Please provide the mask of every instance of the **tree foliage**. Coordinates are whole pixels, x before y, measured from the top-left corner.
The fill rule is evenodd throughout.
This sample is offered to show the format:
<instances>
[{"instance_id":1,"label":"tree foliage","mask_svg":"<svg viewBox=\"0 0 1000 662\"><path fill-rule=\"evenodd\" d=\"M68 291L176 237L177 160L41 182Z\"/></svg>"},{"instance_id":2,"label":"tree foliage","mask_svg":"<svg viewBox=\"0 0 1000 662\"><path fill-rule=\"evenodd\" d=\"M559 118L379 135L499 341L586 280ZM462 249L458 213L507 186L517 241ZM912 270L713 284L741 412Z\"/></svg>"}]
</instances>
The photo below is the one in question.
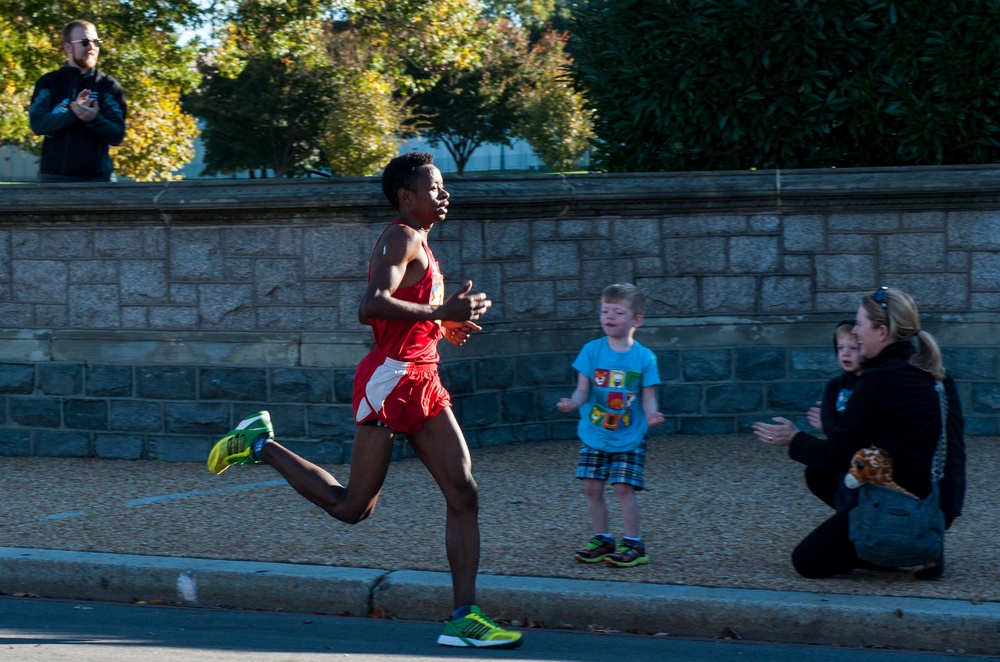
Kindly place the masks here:
<instances>
[{"instance_id":1,"label":"tree foliage","mask_svg":"<svg viewBox=\"0 0 1000 662\"><path fill-rule=\"evenodd\" d=\"M994 65L1000 55L1000 3L980 0L697 0L648 3L641 0L588 0L575 6L571 28L576 75L595 107L600 164L610 170L678 170L939 164L997 161L1000 135L1000 70Z\"/></svg>"},{"instance_id":2,"label":"tree foliage","mask_svg":"<svg viewBox=\"0 0 1000 662\"><path fill-rule=\"evenodd\" d=\"M201 12L194 0L65 0L55 3L44 0L9 0L0 5L0 65L4 67L3 97L0 101L0 144L15 144L37 152L42 139L32 135L28 126L27 112L34 83L44 72L58 68L65 61L61 33L62 25L79 17L93 22L104 40L98 66L121 82L130 107L125 142L113 151L116 169L122 175L142 180L167 178L189 161L196 132L193 118L185 114L177 102L179 95L191 89L197 81L197 72L192 68L196 46L178 46L177 31L183 25L197 26Z\"/></svg>"}]
</instances>

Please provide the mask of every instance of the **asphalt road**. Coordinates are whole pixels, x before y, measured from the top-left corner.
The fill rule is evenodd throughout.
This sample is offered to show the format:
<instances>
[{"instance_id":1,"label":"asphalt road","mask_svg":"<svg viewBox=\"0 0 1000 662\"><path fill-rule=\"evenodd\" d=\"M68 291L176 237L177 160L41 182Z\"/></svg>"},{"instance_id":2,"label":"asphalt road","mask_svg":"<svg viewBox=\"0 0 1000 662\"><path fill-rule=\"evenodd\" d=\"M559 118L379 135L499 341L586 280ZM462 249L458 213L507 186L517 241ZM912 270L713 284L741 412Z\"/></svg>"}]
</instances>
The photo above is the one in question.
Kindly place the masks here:
<instances>
[{"instance_id":1,"label":"asphalt road","mask_svg":"<svg viewBox=\"0 0 1000 662\"><path fill-rule=\"evenodd\" d=\"M766 661L775 662L932 662L990 658L975 656L905 651L762 644L741 641L691 640L648 636L529 630L522 648L510 651L443 648L434 643L441 626L435 623L281 613L0 597L0 660L99 662L151 661L218 662L299 662L341 659L357 662L472 660L607 662L626 659L695 662Z\"/></svg>"}]
</instances>

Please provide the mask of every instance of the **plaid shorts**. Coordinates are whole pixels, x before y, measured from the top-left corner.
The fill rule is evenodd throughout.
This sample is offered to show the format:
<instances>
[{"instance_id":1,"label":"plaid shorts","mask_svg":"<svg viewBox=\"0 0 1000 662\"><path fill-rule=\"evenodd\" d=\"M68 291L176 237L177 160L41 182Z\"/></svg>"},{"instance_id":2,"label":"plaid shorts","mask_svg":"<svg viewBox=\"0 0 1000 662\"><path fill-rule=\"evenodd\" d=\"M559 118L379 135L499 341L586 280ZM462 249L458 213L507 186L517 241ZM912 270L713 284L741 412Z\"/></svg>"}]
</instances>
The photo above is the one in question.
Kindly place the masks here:
<instances>
[{"instance_id":1,"label":"plaid shorts","mask_svg":"<svg viewBox=\"0 0 1000 662\"><path fill-rule=\"evenodd\" d=\"M637 491L641 491L644 487L644 470L646 446L646 438L633 450L622 452L608 452L595 449L585 444L581 444L576 475L580 479L594 479L604 481L608 481L612 484L621 483L630 485Z\"/></svg>"}]
</instances>

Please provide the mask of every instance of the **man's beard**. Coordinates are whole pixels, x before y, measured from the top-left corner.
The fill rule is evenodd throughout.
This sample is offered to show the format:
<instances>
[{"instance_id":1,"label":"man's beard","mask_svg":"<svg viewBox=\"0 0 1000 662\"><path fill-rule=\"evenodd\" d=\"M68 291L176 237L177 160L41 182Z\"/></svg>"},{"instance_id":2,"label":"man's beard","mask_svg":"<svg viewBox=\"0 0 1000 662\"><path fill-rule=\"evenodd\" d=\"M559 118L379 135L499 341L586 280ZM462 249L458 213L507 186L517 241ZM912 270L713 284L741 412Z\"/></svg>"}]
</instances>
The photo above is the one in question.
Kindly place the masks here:
<instances>
[{"instance_id":1,"label":"man's beard","mask_svg":"<svg viewBox=\"0 0 1000 662\"><path fill-rule=\"evenodd\" d=\"M88 54L82 57L72 57L72 63L77 67L83 69L89 69L95 66L97 58L95 53L92 59Z\"/></svg>"}]
</instances>

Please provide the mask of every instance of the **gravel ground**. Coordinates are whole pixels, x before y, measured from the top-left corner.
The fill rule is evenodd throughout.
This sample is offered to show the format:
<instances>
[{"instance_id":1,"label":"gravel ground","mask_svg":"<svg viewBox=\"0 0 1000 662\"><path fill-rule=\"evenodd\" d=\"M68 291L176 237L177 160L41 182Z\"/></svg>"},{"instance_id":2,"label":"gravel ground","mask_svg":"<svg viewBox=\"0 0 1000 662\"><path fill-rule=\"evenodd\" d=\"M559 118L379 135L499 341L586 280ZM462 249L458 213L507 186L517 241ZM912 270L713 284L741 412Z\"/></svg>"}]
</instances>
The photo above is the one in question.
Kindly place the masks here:
<instances>
[{"instance_id":1,"label":"gravel ground","mask_svg":"<svg viewBox=\"0 0 1000 662\"><path fill-rule=\"evenodd\" d=\"M481 489L482 573L727 587L1000 601L1000 567L996 560L1000 528L1000 496L994 475L1000 463L1000 437L968 439L969 474L965 512L947 535L947 574L940 581L917 581L908 570L882 573L860 571L832 580L803 580L794 573L788 556L797 541L829 514L826 507L808 493L801 478L801 468L782 451L759 444L747 435L656 438L650 444L646 475L648 488L640 494L644 536L651 563L626 570L574 562L571 553L589 537L589 521L580 483L574 477L577 441L474 449L474 472ZM300 497L267 466L234 467L219 477L211 475L203 465L137 461L1 457L0 542L2 546L378 568L446 571L443 499L420 462L412 459L393 463L375 516L355 527L336 522ZM611 490L607 492L613 532L621 533L621 519ZM328 466L340 480L349 477L348 465Z\"/></svg>"}]
</instances>

